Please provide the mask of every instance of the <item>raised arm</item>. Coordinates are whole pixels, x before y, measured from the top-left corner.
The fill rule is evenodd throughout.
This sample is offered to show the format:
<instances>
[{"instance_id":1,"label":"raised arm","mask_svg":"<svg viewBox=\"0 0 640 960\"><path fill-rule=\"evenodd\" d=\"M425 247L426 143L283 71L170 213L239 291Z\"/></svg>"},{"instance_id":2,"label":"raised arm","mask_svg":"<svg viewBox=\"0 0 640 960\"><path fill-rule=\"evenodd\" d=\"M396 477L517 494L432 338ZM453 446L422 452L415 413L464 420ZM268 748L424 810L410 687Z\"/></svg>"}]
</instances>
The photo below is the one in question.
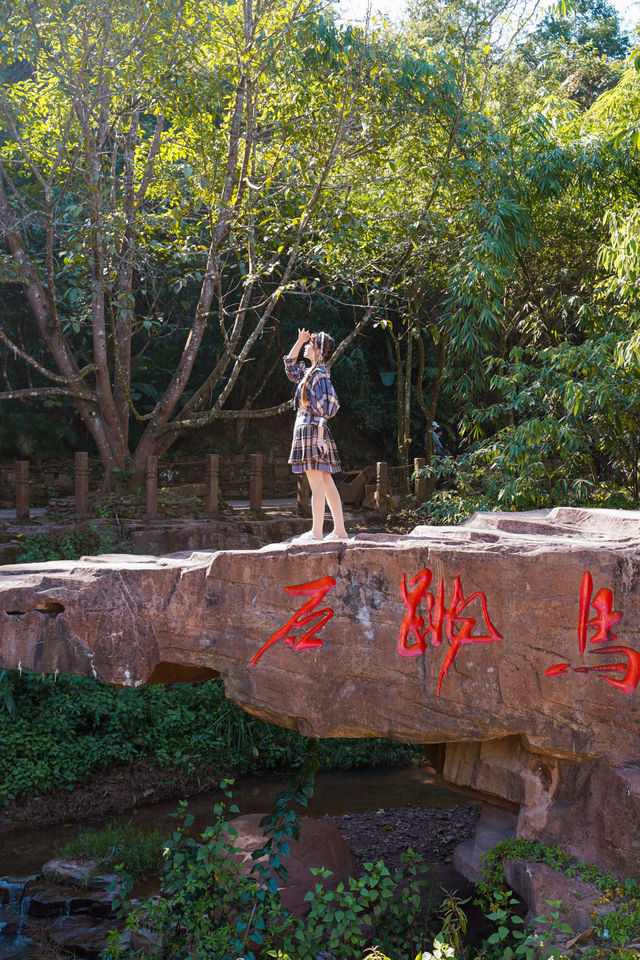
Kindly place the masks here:
<instances>
[{"instance_id":1,"label":"raised arm","mask_svg":"<svg viewBox=\"0 0 640 960\"><path fill-rule=\"evenodd\" d=\"M288 379L295 383L299 382L305 374L307 368L304 361L297 362L299 353L303 346L307 343L311 336L308 330L299 328L297 339L288 354L284 356L285 372Z\"/></svg>"},{"instance_id":2,"label":"raised arm","mask_svg":"<svg viewBox=\"0 0 640 960\"><path fill-rule=\"evenodd\" d=\"M310 331L300 328L298 330L298 337L290 351L285 358L295 361L297 360L300 350L308 341L311 337Z\"/></svg>"}]
</instances>

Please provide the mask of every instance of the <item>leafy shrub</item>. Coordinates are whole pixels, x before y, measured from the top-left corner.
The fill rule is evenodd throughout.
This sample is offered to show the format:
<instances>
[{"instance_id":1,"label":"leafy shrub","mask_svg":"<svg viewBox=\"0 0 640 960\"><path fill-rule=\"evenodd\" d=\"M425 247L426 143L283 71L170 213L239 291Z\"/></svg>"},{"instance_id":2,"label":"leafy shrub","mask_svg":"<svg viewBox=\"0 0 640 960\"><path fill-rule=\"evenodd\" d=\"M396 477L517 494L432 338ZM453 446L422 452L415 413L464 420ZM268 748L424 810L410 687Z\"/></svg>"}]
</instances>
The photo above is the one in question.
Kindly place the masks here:
<instances>
[{"instance_id":1,"label":"leafy shrub","mask_svg":"<svg viewBox=\"0 0 640 960\"><path fill-rule=\"evenodd\" d=\"M638 461L640 404L637 388L638 360L619 364L619 345L625 331L620 327L581 344L562 343L542 350L514 348L507 358L494 358L486 362L495 403L467 409L463 417L463 430L473 441L455 461L437 457L423 472L437 480L439 485L424 509L432 523L460 523L476 510L528 510L562 505L603 507L615 509L637 509L640 496L640 466Z\"/></svg>"},{"instance_id":2,"label":"leafy shrub","mask_svg":"<svg viewBox=\"0 0 640 960\"><path fill-rule=\"evenodd\" d=\"M391 873L382 862L364 864L364 872L358 879L350 878L347 886L340 882L335 890L325 888L322 882L331 875L327 869L311 870L319 877L314 890L305 896L310 906L304 920L290 925L282 937L282 949L287 956L298 958L315 957L324 949L344 960L356 960L360 957L363 943L375 933L376 942L386 951L395 951L401 956L414 955L426 933L430 910L421 903L420 891L426 884L427 866L409 849L401 858L404 867ZM429 907L439 906L439 901Z\"/></svg>"},{"instance_id":3,"label":"leafy shrub","mask_svg":"<svg viewBox=\"0 0 640 960\"><path fill-rule=\"evenodd\" d=\"M313 789L313 756L292 789L278 795L273 814L260 822L265 828L266 845L254 853L254 864L248 872L241 867L240 850L235 844L238 832L226 821L225 812L235 815L239 810L234 804L216 803L213 810L215 821L195 841L187 832L193 821L184 802L180 804L177 827L165 845L165 864L162 876L163 897L140 900L133 911L125 894L116 902L120 913L127 918L127 927L133 929L144 926L156 941L155 957L176 959L196 957L208 960L256 959L255 951L271 945L273 940L292 919L290 914L280 906L276 878L270 875L272 866L278 876L287 878L280 859L289 853L288 840L299 835L300 817L290 809L291 803L305 807ZM111 939L103 956L104 960L114 960L126 954L117 935ZM230 782L222 782L227 798L231 800ZM130 877L125 882L125 890L131 888L132 882ZM266 863L258 862L266 855Z\"/></svg>"},{"instance_id":4,"label":"leafy shrub","mask_svg":"<svg viewBox=\"0 0 640 960\"><path fill-rule=\"evenodd\" d=\"M391 875L382 862L366 864L363 876L333 890L326 890L322 882L330 873L322 869L314 871L319 879L314 891L306 895L311 907L306 917L300 921L280 905L278 879L285 881L287 876L282 860L289 855L291 839L299 836L300 818L294 807L305 807L312 792L317 761L314 747L295 785L277 796L274 812L260 822L265 832L265 846L254 852L251 870L242 869L235 844L237 833L225 819L225 806L221 803L214 806L215 821L196 842L185 833L192 821L183 803L178 815L179 825L165 846L165 868L162 880L164 896L143 901L131 912L125 899L120 906L131 929L142 925L151 931L156 944L154 955L160 960L184 960L194 957L210 960L254 960L257 956L290 957L300 960L314 958L326 950L343 960L356 960L361 956L363 945L375 930L376 939L384 948L398 950L401 956L414 955L416 945L424 934L429 912L421 904L419 876L426 868L410 851L404 859L404 868ZM124 953L113 937L104 960L114 960ZM231 803L228 813L237 814L237 808Z\"/></svg>"},{"instance_id":5,"label":"leafy shrub","mask_svg":"<svg viewBox=\"0 0 640 960\"><path fill-rule=\"evenodd\" d=\"M519 860L545 863L557 871L595 885L603 893L596 903L611 903L614 907L608 914L599 916L592 912L594 934L601 946L590 947L584 956L588 958L605 957L609 960L629 960L629 945L634 946L640 939L640 881L631 878L616 880L610 872L595 865L582 862L559 848L524 839L503 840L485 854L485 868L483 881L478 885L482 903L489 916L496 911L505 911L507 903L510 910L514 902L508 892L502 863L504 859ZM556 902L548 902L551 909L548 920L551 930L564 928L559 917L560 905Z\"/></svg>"},{"instance_id":6,"label":"leafy shrub","mask_svg":"<svg viewBox=\"0 0 640 960\"><path fill-rule=\"evenodd\" d=\"M83 556L94 555L116 552L131 552L132 543L124 538L117 543L109 529L99 528L94 523L88 522L64 531L59 529L47 534L36 534L25 538L17 557L17 562L22 563L43 562L62 559L77 559Z\"/></svg>"},{"instance_id":7,"label":"leafy shrub","mask_svg":"<svg viewBox=\"0 0 640 960\"><path fill-rule=\"evenodd\" d=\"M491 885L504 879L500 862L506 856L542 861L568 873L572 868L604 885L612 876L592 865L581 864L558 848L523 840L503 841L489 852L484 881L480 886L486 915L493 928L481 943L467 942L466 901L447 893L443 901L424 902L424 867L409 850L403 859L403 868L391 875L382 862L365 864L364 875L328 891L322 882L330 873L323 869L313 871L319 880L307 896L309 911L301 921L287 912L279 901L276 877L287 880L282 860L289 855L291 837L298 837L299 819L292 806L307 806L318 764L316 748L313 744L296 785L278 795L274 812L263 820L265 845L253 854L254 864L249 871L240 868L235 832L225 818L225 804L216 804L214 825L206 829L197 842L186 834L192 820L182 803L177 828L165 845L164 897L140 901L132 912L124 894L119 905L129 928L147 927L155 941L154 956L159 960L223 960L269 958L276 960L309 960L326 955L345 960L359 960L370 941L363 960L509 960L567 960L575 955L558 946L558 937L573 932L563 920L562 901L547 901L549 915L537 917L535 930L520 917L521 902L509 891ZM578 955L586 959L631 960L640 922L640 882L628 879L604 891L602 903L619 896L628 898L621 908L594 921L595 935L604 947L580 945ZM127 954L115 932L102 960L118 960ZM434 920L439 918L440 930L434 937ZM421 943L433 943L433 949L420 950ZM238 809L230 804L228 812L235 815Z\"/></svg>"}]
</instances>

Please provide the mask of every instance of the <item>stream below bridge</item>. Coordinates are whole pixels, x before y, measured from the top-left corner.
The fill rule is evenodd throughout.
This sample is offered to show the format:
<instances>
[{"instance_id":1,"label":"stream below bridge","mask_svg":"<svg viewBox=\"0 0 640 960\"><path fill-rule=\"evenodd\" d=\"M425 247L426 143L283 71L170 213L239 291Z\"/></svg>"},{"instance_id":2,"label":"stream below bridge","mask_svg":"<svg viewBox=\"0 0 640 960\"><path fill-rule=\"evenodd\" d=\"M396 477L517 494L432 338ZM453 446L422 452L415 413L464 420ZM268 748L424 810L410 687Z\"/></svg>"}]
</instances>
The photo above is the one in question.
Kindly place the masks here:
<instances>
[{"instance_id":1,"label":"stream below bridge","mask_svg":"<svg viewBox=\"0 0 640 960\"><path fill-rule=\"evenodd\" d=\"M313 817L346 817L368 811L393 811L397 818L402 818L402 810L408 808L437 808L443 811L479 806L464 796L446 789L431 768L422 765L408 768L319 772L315 791L305 815ZM26 924L29 907L19 895L25 884L24 879L38 874L43 864L55 856L74 835L88 827L100 828L115 818L107 817L40 829L19 829L0 835L0 960L30 960L37 955L37 947L22 935L22 922L15 924L16 913ZM243 814L269 812L277 795L290 781L287 776L265 776L239 780L232 786L233 800ZM120 817L137 828L160 829L170 835L175 823L171 816L177 810L177 800L169 800L136 808ZM189 812L195 817L191 833L198 834L213 821L213 805L223 796L217 791L204 793L189 798ZM2 929L5 924L14 931L11 936L3 936ZM13 916L13 925L6 924L8 916Z\"/></svg>"}]
</instances>

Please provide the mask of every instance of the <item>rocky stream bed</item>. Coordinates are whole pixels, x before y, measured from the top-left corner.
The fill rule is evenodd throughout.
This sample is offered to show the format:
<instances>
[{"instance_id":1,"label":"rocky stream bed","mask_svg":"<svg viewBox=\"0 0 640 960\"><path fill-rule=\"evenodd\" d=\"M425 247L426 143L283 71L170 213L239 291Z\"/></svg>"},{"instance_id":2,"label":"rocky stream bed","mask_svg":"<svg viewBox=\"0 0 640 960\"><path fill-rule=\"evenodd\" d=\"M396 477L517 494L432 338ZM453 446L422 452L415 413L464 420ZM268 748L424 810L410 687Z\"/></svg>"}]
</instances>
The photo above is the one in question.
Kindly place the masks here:
<instances>
[{"instance_id":1,"label":"rocky stream bed","mask_svg":"<svg viewBox=\"0 0 640 960\"><path fill-rule=\"evenodd\" d=\"M61 864L55 861L44 866L39 874L27 878L7 877L0 879L0 959L9 960L52 957L62 952L90 958L97 957L110 930L121 925L111 914L111 904L114 894L109 888L115 876L99 874L87 881L88 866L81 863ZM444 808L409 806L386 808L321 817L327 827L333 825L351 852L357 872L365 862L381 860L392 870L400 866L400 856L409 846L433 868L433 878L447 889L457 886L460 891L466 889L466 882L449 867L452 850L457 843L473 835L480 811L470 806Z\"/></svg>"}]
</instances>

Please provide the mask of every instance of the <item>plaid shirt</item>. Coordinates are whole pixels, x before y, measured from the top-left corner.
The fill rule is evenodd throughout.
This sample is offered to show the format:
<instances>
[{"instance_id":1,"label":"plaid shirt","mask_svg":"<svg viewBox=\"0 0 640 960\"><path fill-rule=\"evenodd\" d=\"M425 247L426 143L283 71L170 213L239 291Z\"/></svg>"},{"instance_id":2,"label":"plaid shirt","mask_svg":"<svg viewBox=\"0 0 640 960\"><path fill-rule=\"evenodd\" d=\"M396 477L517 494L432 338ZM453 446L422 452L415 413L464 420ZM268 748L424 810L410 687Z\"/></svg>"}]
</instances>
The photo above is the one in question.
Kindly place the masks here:
<instances>
[{"instance_id":1,"label":"plaid shirt","mask_svg":"<svg viewBox=\"0 0 640 960\"><path fill-rule=\"evenodd\" d=\"M312 423L317 426L325 426L326 420L334 416L339 408L338 398L332 384L326 367L319 363L307 381L308 387L307 391L308 399L306 406L301 404L302 381L309 369L303 361L296 362L285 355L284 360L286 374L289 380L299 385L295 393L294 403L299 416L304 413L306 422Z\"/></svg>"},{"instance_id":2,"label":"plaid shirt","mask_svg":"<svg viewBox=\"0 0 640 960\"><path fill-rule=\"evenodd\" d=\"M311 469L332 473L340 472L341 466L336 445L326 420L334 416L339 407L337 396L331 383L327 369L322 364L315 367L306 382L308 401L304 407L301 402L301 394L304 386L303 381L310 368L303 362L296 362L288 357L284 357L286 375L293 382L298 384L294 400L297 413L289 462L295 475ZM321 457L318 448L318 434L321 426L326 447Z\"/></svg>"}]
</instances>

